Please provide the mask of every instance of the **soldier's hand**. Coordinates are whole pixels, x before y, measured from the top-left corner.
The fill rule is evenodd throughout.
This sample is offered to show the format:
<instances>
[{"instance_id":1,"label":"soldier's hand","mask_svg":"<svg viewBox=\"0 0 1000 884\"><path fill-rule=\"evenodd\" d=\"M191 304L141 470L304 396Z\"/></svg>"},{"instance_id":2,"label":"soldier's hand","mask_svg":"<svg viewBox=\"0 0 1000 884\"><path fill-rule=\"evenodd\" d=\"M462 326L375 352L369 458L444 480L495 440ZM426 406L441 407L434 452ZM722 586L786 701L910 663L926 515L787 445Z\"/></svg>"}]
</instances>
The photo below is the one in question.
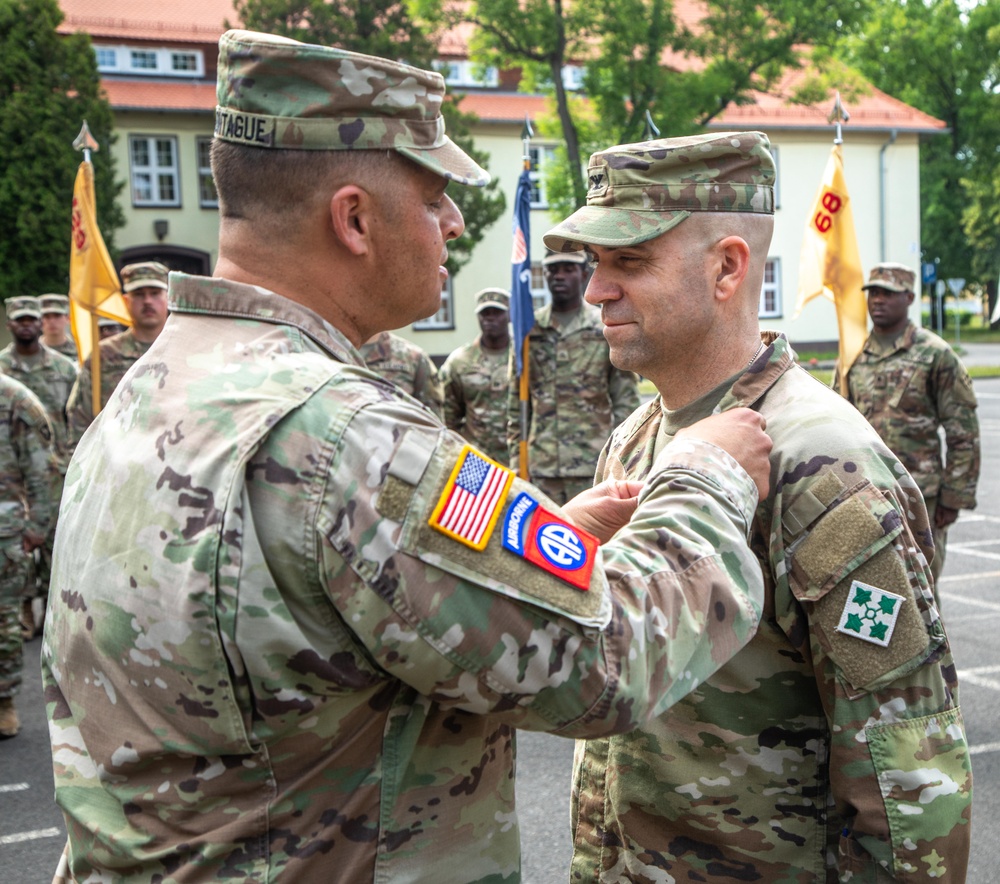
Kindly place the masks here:
<instances>
[{"instance_id":1,"label":"soldier's hand","mask_svg":"<svg viewBox=\"0 0 1000 884\"><path fill-rule=\"evenodd\" d=\"M636 509L638 496L643 487L643 482L619 480L609 480L578 494L563 507L564 512L574 524L597 537L604 544L623 526L627 523Z\"/></svg>"},{"instance_id":2,"label":"soldier's hand","mask_svg":"<svg viewBox=\"0 0 1000 884\"><path fill-rule=\"evenodd\" d=\"M769 457L773 442L764 431L766 422L762 415L748 408L734 408L701 420L677 432L677 437L694 437L715 444L736 459L756 484L761 501L767 496L769 489Z\"/></svg>"},{"instance_id":3,"label":"soldier's hand","mask_svg":"<svg viewBox=\"0 0 1000 884\"><path fill-rule=\"evenodd\" d=\"M960 510L945 506L938 503L935 509L934 519L935 525L939 530L948 527L957 520Z\"/></svg>"}]
</instances>

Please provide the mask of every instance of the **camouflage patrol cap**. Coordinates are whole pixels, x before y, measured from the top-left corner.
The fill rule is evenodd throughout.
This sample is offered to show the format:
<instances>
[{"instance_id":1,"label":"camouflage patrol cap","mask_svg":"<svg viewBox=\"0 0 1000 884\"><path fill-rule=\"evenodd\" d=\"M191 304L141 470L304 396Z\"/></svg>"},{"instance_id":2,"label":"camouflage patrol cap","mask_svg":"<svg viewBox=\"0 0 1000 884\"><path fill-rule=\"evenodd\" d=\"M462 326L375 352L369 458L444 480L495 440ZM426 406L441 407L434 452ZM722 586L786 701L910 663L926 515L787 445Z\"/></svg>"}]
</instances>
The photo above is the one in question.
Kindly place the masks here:
<instances>
[{"instance_id":1,"label":"camouflage patrol cap","mask_svg":"<svg viewBox=\"0 0 1000 884\"><path fill-rule=\"evenodd\" d=\"M65 295L48 293L39 296L40 308L42 315L51 313L67 315L69 312L69 298Z\"/></svg>"},{"instance_id":2,"label":"camouflage patrol cap","mask_svg":"<svg viewBox=\"0 0 1000 884\"><path fill-rule=\"evenodd\" d=\"M258 148L310 150L393 150L437 174L465 185L487 185L491 176L447 137L441 110L446 88L441 74L376 57L244 30L230 30L220 38L219 49L215 138Z\"/></svg>"},{"instance_id":3,"label":"camouflage patrol cap","mask_svg":"<svg viewBox=\"0 0 1000 884\"><path fill-rule=\"evenodd\" d=\"M695 212L729 212L773 214L775 169L767 137L761 132L716 133L615 146L591 155L588 171L589 186L587 204L542 237L547 247L559 252L572 252L591 244L614 248L642 243L667 232Z\"/></svg>"},{"instance_id":4,"label":"camouflage patrol cap","mask_svg":"<svg viewBox=\"0 0 1000 884\"><path fill-rule=\"evenodd\" d=\"M168 288L168 268L159 262L142 262L127 265L123 267L120 274L123 287L123 292L128 293L143 287Z\"/></svg>"},{"instance_id":5,"label":"camouflage patrol cap","mask_svg":"<svg viewBox=\"0 0 1000 884\"><path fill-rule=\"evenodd\" d=\"M588 259L586 254L581 251L574 251L572 252L553 252L545 256L542 261L542 266L547 266L558 263L586 263Z\"/></svg>"},{"instance_id":6,"label":"camouflage patrol cap","mask_svg":"<svg viewBox=\"0 0 1000 884\"><path fill-rule=\"evenodd\" d=\"M476 302L475 313L477 314L483 310L491 307L500 309L505 311L509 311L509 294L506 290L499 288L486 288L477 293L475 297Z\"/></svg>"},{"instance_id":7,"label":"camouflage patrol cap","mask_svg":"<svg viewBox=\"0 0 1000 884\"><path fill-rule=\"evenodd\" d=\"M888 262L884 262L876 265L871 269L868 283L862 286L863 290L874 288L879 288L895 292L914 292L915 278L915 272L903 264Z\"/></svg>"},{"instance_id":8,"label":"camouflage patrol cap","mask_svg":"<svg viewBox=\"0 0 1000 884\"><path fill-rule=\"evenodd\" d=\"M27 296L21 296L8 299L5 304L8 319L13 320L25 317L41 318L41 309L39 299L35 297Z\"/></svg>"}]
</instances>

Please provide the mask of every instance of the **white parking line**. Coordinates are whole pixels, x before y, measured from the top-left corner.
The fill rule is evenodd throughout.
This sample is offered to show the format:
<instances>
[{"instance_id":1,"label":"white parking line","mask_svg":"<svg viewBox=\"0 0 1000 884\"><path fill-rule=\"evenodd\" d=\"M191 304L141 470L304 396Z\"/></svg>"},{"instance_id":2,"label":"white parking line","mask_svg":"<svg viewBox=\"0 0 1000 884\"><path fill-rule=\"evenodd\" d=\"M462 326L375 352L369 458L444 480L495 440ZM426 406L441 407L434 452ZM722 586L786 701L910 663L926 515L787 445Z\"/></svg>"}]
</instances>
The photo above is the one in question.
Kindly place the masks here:
<instances>
[{"instance_id":1,"label":"white parking line","mask_svg":"<svg viewBox=\"0 0 1000 884\"><path fill-rule=\"evenodd\" d=\"M52 827L54 828L40 829L0 836L0 846L28 841L61 836L63 833L63 829Z\"/></svg>"},{"instance_id":2,"label":"white parking line","mask_svg":"<svg viewBox=\"0 0 1000 884\"><path fill-rule=\"evenodd\" d=\"M0 793L23 791L30 788L29 784L25 782L20 783L4 784L0 784Z\"/></svg>"},{"instance_id":3,"label":"white parking line","mask_svg":"<svg viewBox=\"0 0 1000 884\"><path fill-rule=\"evenodd\" d=\"M952 593L941 593L941 598L949 605L954 603L967 605L995 612L1000 612L1000 603L991 602L976 598L973 598ZM946 604L941 606L946 609Z\"/></svg>"}]
</instances>

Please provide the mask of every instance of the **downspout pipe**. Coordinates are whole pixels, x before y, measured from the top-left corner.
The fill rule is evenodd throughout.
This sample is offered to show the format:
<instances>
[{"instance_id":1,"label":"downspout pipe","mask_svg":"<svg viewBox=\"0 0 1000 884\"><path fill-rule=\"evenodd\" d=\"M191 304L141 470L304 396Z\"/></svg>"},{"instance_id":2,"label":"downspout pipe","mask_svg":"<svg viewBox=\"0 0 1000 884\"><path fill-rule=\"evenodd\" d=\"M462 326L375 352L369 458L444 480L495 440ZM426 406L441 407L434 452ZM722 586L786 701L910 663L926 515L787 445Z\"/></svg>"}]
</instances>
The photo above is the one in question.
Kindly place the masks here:
<instances>
[{"instance_id":1,"label":"downspout pipe","mask_svg":"<svg viewBox=\"0 0 1000 884\"><path fill-rule=\"evenodd\" d=\"M896 142L898 133L897 129L891 129L888 141L884 143L880 149L879 187L880 191L880 261L885 262L887 258L887 182L888 174L886 158L887 149Z\"/></svg>"}]
</instances>

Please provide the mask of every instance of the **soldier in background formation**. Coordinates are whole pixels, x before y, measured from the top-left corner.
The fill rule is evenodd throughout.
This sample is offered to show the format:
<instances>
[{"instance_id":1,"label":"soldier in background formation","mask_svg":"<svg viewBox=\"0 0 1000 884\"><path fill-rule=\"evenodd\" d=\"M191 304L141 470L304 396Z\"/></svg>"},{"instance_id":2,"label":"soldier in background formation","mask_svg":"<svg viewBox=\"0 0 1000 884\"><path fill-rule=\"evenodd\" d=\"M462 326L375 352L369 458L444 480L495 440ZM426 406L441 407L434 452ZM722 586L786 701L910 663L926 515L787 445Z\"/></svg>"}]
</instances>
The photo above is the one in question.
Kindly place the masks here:
<instances>
[{"instance_id":1,"label":"soldier in background formation","mask_svg":"<svg viewBox=\"0 0 1000 884\"><path fill-rule=\"evenodd\" d=\"M443 393L437 369L428 354L418 346L396 334L385 331L374 336L359 349L369 368L418 400L440 419L443 415Z\"/></svg>"},{"instance_id":2,"label":"soldier in background formation","mask_svg":"<svg viewBox=\"0 0 1000 884\"><path fill-rule=\"evenodd\" d=\"M639 405L637 376L612 365L598 309L582 302L587 258L583 252L548 255L542 263L552 302L535 312L535 324L529 336L528 466L530 479L555 501L562 504L593 484L594 472L600 452L611 431ZM519 468L520 413L519 392L511 354L507 417L507 438L510 463L515 470Z\"/></svg>"},{"instance_id":3,"label":"soldier in background formation","mask_svg":"<svg viewBox=\"0 0 1000 884\"><path fill-rule=\"evenodd\" d=\"M99 340L104 340L124 332L128 330L128 326L107 317L100 316L98 319L98 328Z\"/></svg>"},{"instance_id":4,"label":"soldier in background formation","mask_svg":"<svg viewBox=\"0 0 1000 884\"><path fill-rule=\"evenodd\" d=\"M125 305L133 324L127 331L100 341L101 402L105 404L126 373L141 355L148 350L162 330L167 317L167 288L168 268L157 262L140 262L123 267L120 274ZM84 362L78 379L72 391L68 407L70 442L74 448L94 417L92 394L91 355Z\"/></svg>"},{"instance_id":5,"label":"soldier in background formation","mask_svg":"<svg viewBox=\"0 0 1000 884\"><path fill-rule=\"evenodd\" d=\"M733 131L611 147L590 157L588 204L542 238L554 250L587 248L597 265L585 297L601 309L614 364L650 378L660 394L617 428L601 457L598 479L643 480L664 445L699 417L745 405L761 412L772 440L772 493L760 501L750 538L764 572L765 611L750 644L661 716L624 734L585 742L575 755L573 880L586 882L732 880L769 882L846 881L964 882L970 845L972 773L958 696L955 662L931 592L929 528L920 489L857 411L798 367L785 336L759 330L758 303L773 226L774 167L766 135Z\"/></svg>"},{"instance_id":6,"label":"soldier in background formation","mask_svg":"<svg viewBox=\"0 0 1000 884\"><path fill-rule=\"evenodd\" d=\"M49 531L53 502L51 495L51 479L52 435L44 409L36 396L21 383L6 375L0 373L0 555L3 565L0 575L0 738L14 737L19 731L20 723L14 700L21 684L23 667L23 644L19 620L22 593L31 573L31 555L42 546Z\"/></svg>"},{"instance_id":7,"label":"soldier in background formation","mask_svg":"<svg viewBox=\"0 0 1000 884\"><path fill-rule=\"evenodd\" d=\"M442 366L440 373L444 395L444 422L449 428L458 432L470 443L498 462L506 465L508 461L506 434L508 371L510 341L509 318L509 292L498 288L486 288L475 295L475 313L481 332L476 339L452 352Z\"/></svg>"},{"instance_id":8,"label":"soldier in background formation","mask_svg":"<svg viewBox=\"0 0 1000 884\"><path fill-rule=\"evenodd\" d=\"M68 399L78 374L77 363L42 344L41 339L45 310L42 299L31 297L15 297L6 301L7 327L13 338L12 342L0 352L0 371L18 381L34 393L44 409L52 430L53 468L50 473L53 517L44 543L38 549L36 571L26 584L21 613L22 629L25 640L33 638L41 628L41 619L34 616L34 598L47 598L52 548L62 484L70 454L66 412Z\"/></svg>"},{"instance_id":9,"label":"soldier in background formation","mask_svg":"<svg viewBox=\"0 0 1000 884\"><path fill-rule=\"evenodd\" d=\"M977 401L968 372L949 344L928 329L917 327L907 316L914 299L915 275L911 269L898 263L881 263L872 268L867 286L868 310L874 327L862 351L848 373L848 399L861 412L915 480L923 495L933 532L935 550L932 565L935 587L944 567L948 527L956 521L960 509L974 509L980 465L980 434L976 411ZM840 387L839 365L833 379L834 390ZM944 429L944 453L938 430Z\"/></svg>"},{"instance_id":10,"label":"soldier in background formation","mask_svg":"<svg viewBox=\"0 0 1000 884\"><path fill-rule=\"evenodd\" d=\"M56 294L43 294L39 298L42 315L42 342L45 346L62 354L76 363L78 362L78 351L75 341L70 333L69 322L69 299L66 295Z\"/></svg>"},{"instance_id":11,"label":"soldier in background formation","mask_svg":"<svg viewBox=\"0 0 1000 884\"><path fill-rule=\"evenodd\" d=\"M395 62L245 31L228 31L219 42L217 119L211 161L221 208L216 278L170 274L171 316L163 333L135 366L78 446L67 477L42 656L56 790L70 839L59 874L67 880L328 881L515 881L521 868L514 785L515 727L527 727L572 736L630 730L702 681L744 643L764 592L759 568L746 542L750 514L767 485L768 441L759 416L746 408L710 418L666 448L644 484L614 483L590 490L564 510L472 449L413 398L366 368L356 348L381 330L420 320L439 309L447 244L465 229L447 183L485 185L489 176L443 134L443 77Z\"/></svg>"}]
</instances>

